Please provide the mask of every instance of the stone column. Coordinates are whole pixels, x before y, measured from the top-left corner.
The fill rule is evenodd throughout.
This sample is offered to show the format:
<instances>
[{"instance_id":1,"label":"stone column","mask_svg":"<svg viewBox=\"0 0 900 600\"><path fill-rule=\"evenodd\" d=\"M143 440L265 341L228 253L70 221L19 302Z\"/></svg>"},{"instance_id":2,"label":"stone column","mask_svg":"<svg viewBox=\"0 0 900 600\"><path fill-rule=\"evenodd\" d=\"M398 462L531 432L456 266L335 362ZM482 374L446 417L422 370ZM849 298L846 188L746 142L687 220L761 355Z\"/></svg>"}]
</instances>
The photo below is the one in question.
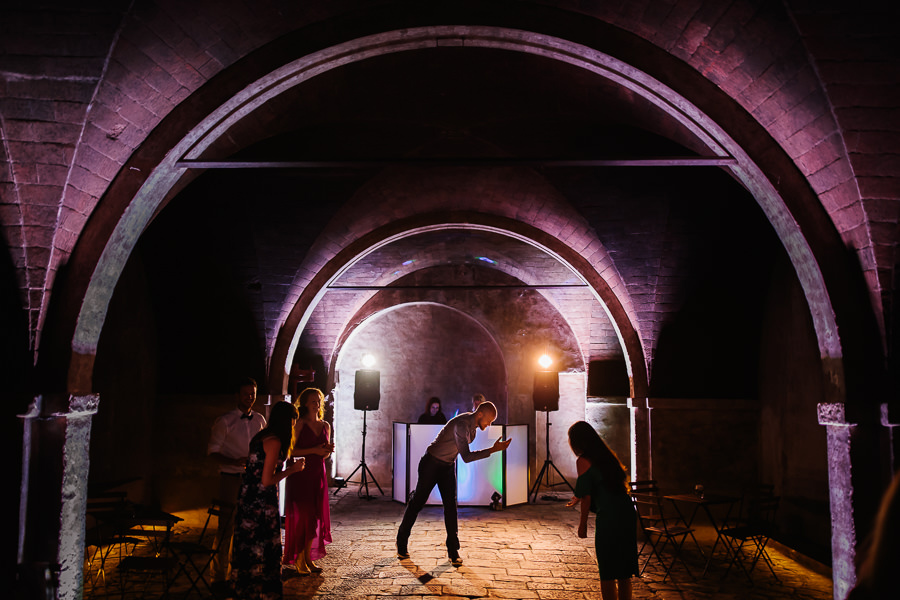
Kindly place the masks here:
<instances>
[{"instance_id":1,"label":"stone column","mask_svg":"<svg viewBox=\"0 0 900 600\"><path fill-rule=\"evenodd\" d=\"M889 461L888 465L889 467L888 472L892 475L900 470L900 428L900 411L895 410L891 411L891 407L887 402L880 405L880 416L881 424L885 429L886 445L887 447L886 451Z\"/></svg>"},{"instance_id":2,"label":"stone column","mask_svg":"<svg viewBox=\"0 0 900 600\"><path fill-rule=\"evenodd\" d=\"M818 423L826 427L832 532L831 536L832 546L833 597L837 600L843 600L856 581L855 565L856 549L858 543L854 509L854 488L852 478L852 466L853 434L858 424L847 421L844 403L820 403L818 407Z\"/></svg>"},{"instance_id":3,"label":"stone column","mask_svg":"<svg viewBox=\"0 0 900 600\"><path fill-rule=\"evenodd\" d=\"M632 451L631 456L632 480L645 480L653 478L653 473L651 455L651 410L648 398L629 398L627 402L631 415L631 445Z\"/></svg>"},{"instance_id":4,"label":"stone column","mask_svg":"<svg viewBox=\"0 0 900 600\"><path fill-rule=\"evenodd\" d=\"M99 395L83 396L38 396L23 416L23 452L21 506L18 563L22 591L28 597L55 598L76 600L81 597L84 548L91 419L97 411Z\"/></svg>"}]
</instances>

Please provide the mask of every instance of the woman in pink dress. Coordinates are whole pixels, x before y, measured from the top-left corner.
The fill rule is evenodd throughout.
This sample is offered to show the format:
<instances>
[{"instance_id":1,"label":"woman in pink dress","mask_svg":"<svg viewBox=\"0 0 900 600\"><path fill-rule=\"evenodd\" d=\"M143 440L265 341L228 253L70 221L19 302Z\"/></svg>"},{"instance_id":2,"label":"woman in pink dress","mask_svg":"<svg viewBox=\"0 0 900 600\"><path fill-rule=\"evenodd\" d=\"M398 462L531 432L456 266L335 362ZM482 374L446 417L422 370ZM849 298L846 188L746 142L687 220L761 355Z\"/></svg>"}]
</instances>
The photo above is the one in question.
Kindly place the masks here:
<instances>
[{"instance_id":1,"label":"woman in pink dress","mask_svg":"<svg viewBox=\"0 0 900 600\"><path fill-rule=\"evenodd\" d=\"M287 480L285 492L285 538L283 562L287 565L293 565L299 574L304 576L323 571L313 561L325 556L325 545L331 542L327 476L324 461L334 450L329 424L323 420L324 412L324 397L321 391L315 388L307 388L301 392L295 403L301 415L295 426L295 443L292 456L305 458L305 469Z\"/></svg>"}]
</instances>

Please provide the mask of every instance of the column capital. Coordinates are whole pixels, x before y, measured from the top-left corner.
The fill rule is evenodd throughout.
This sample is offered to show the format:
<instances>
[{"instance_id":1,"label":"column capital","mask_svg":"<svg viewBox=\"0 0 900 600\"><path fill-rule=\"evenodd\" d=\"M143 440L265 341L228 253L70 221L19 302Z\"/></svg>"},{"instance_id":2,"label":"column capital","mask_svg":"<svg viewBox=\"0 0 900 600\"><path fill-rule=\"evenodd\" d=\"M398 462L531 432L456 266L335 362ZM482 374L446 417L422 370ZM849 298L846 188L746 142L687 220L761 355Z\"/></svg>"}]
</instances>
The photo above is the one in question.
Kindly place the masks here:
<instances>
[{"instance_id":1,"label":"column capital","mask_svg":"<svg viewBox=\"0 0 900 600\"><path fill-rule=\"evenodd\" d=\"M819 403L817 406L817 416L819 425L832 426L853 426L858 424L847 421L846 408L845 403Z\"/></svg>"},{"instance_id":2,"label":"column capital","mask_svg":"<svg viewBox=\"0 0 900 600\"><path fill-rule=\"evenodd\" d=\"M88 416L92 416L97 413L99 404L99 393L83 395L45 394L34 396L25 413L18 415L22 419L50 418L64 418Z\"/></svg>"}]
</instances>

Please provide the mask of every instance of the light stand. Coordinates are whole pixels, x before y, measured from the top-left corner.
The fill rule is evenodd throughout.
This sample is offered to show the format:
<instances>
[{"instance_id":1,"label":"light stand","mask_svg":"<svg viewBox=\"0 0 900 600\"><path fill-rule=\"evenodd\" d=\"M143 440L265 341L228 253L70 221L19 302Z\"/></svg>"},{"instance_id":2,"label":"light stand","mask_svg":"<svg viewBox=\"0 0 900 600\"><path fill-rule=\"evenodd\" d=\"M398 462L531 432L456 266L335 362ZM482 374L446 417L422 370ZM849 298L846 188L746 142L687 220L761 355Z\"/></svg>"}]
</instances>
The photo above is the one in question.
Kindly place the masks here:
<instances>
[{"instance_id":1,"label":"light stand","mask_svg":"<svg viewBox=\"0 0 900 600\"><path fill-rule=\"evenodd\" d=\"M355 373L354 408L363 411L363 421L361 461L347 479L340 482L335 490L335 494L348 484L357 471L361 471L360 487L358 491L360 498L369 500L374 498L369 493L368 484L370 478L383 497L384 493L365 461L365 449L367 429L366 422L366 413L370 410L377 410L380 399L380 371L369 369L359 369ZM365 488L365 495L362 494Z\"/></svg>"},{"instance_id":2,"label":"light stand","mask_svg":"<svg viewBox=\"0 0 900 600\"><path fill-rule=\"evenodd\" d=\"M552 487L565 484L574 494L574 489L565 478L559 470L553 463L551 459L549 439L550 424L549 417L550 411L545 409L546 421L546 434L545 438L546 444L546 457L541 470L528 496L534 496L531 502L537 501L537 492L542 480L546 476L546 487ZM548 467L552 468L563 481L552 483L550 478L551 474Z\"/></svg>"},{"instance_id":3,"label":"light stand","mask_svg":"<svg viewBox=\"0 0 900 600\"><path fill-rule=\"evenodd\" d=\"M361 461L354 471L350 475L342 484L338 486L334 493L336 495L338 491L348 484L357 471L361 471L360 487L358 492L360 497L367 500L375 498L369 494L368 481L369 476L382 495L384 494L377 481L372 473L366 464L365 457L365 445L367 429L366 426L366 414L367 410L363 409L363 418ZM362 494L363 488L365 488L365 495Z\"/></svg>"}]
</instances>

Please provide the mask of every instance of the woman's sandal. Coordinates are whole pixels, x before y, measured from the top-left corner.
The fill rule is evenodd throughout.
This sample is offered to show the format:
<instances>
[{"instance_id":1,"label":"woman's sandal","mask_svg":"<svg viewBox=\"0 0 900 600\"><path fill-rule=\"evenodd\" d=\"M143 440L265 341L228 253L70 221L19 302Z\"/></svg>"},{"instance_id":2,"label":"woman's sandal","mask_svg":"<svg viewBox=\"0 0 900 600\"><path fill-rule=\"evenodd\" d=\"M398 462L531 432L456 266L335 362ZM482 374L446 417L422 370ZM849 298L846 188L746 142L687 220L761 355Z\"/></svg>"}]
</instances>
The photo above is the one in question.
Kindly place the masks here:
<instances>
[{"instance_id":1,"label":"woman's sandal","mask_svg":"<svg viewBox=\"0 0 900 600\"><path fill-rule=\"evenodd\" d=\"M312 570L306 565L305 561L299 559L293 564L296 570L300 576L307 576L311 574Z\"/></svg>"},{"instance_id":2,"label":"woman's sandal","mask_svg":"<svg viewBox=\"0 0 900 600\"><path fill-rule=\"evenodd\" d=\"M322 568L316 565L311 561L310 561L306 563L306 565L310 572L313 573L317 574L322 572L323 570Z\"/></svg>"}]
</instances>

